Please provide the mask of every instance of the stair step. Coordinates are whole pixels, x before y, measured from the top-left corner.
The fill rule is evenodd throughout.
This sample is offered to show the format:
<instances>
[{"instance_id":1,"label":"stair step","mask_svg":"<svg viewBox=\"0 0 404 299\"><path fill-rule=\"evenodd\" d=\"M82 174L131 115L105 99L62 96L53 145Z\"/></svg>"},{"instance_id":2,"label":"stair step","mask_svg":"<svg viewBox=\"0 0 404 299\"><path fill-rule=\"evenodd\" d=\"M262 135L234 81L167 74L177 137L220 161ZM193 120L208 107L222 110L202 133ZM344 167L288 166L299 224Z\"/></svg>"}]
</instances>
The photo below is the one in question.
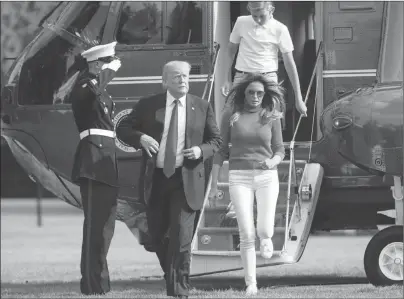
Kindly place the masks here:
<instances>
[{"instance_id":1,"label":"stair step","mask_svg":"<svg viewBox=\"0 0 404 299\"><path fill-rule=\"evenodd\" d=\"M239 250L239 232L237 227L203 227L199 229L197 234L198 242L198 250L215 251L235 251ZM279 250L282 248L284 241L284 237L285 227L276 227L274 230L274 234L272 238L275 250ZM258 237L256 237L256 250L260 251L259 250L260 246L260 242Z\"/></svg>"},{"instance_id":2,"label":"stair step","mask_svg":"<svg viewBox=\"0 0 404 299\"><path fill-rule=\"evenodd\" d=\"M226 217L227 210L227 206L218 206L216 207L205 207L204 212L204 226L209 227L237 227L237 219L233 218ZM275 227L283 226L285 223L286 205L278 205L276 209L275 216ZM290 205L289 210L289 215L291 215L294 206Z\"/></svg>"},{"instance_id":3,"label":"stair step","mask_svg":"<svg viewBox=\"0 0 404 299\"><path fill-rule=\"evenodd\" d=\"M225 205L209 205L205 206L204 210L206 214L206 212L210 212L214 213L223 212L227 211L228 207L228 204ZM277 204L277 209L286 209L286 202L284 203L279 203L279 198ZM256 205L253 206L256 207Z\"/></svg>"},{"instance_id":4,"label":"stair step","mask_svg":"<svg viewBox=\"0 0 404 299\"><path fill-rule=\"evenodd\" d=\"M227 183L226 185L222 184L220 187L221 195L215 200L207 202L207 206L205 206L204 211L204 215L205 219L204 226L209 227L216 227L229 226L233 227L238 225L236 221L237 220L226 217L228 211L227 209L230 202L230 198L228 189L229 185ZM287 200L287 184L281 183L276 207L275 226L284 225L286 212ZM295 190L291 189L291 198L289 208L289 215L291 215L296 198ZM254 213L256 218L256 206L255 204Z\"/></svg>"},{"instance_id":5,"label":"stair step","mask_svg":"<svg viewBox=\"0 0 404 299\"><path fill-rule=\"evenodd\" d=\"M239 231L237 227L203 227L198 230L198 234L224 234L239 234ZM285 228L283 227L275 227L274 231L274 235L276 233L282 232L283 233Z\"/></svg>"},{"instance_id":6,"label":"stair step","mask_svg":"<svg viewBox=\"0 0 404 299\"><path fill-rule=\"evenodd\" d=\"M288 160L283 160L278 166L278 170L279 178L280 182L287 181L288 174L290 161ZM229 166L228 161L225 161L222 166L219 173L219 177L218 181L221 182L228 182L228 180ZM303 173L304 168L307 163L305 160L295 160L295 165L298 178L298 182L300 179Z\"/></svg>"},{"instance_id":7,"label":"stair step","mask_svg":"<svg viewBox=\"0 0 404 299\"><path fill-rule=\"evenodd\" d=\"M240 251L219 251L221 250L216 251L196 250L192 251L193 256L194 255L198 255L215 256L229 257L230 256L240 256ZM280 250L274 250L272 259L273 258L282 256L282 251ZM259 251L256 251L256 255L257 257L261 257Z\"/></svg>"},{"instance_id":8,"label":"stair step","mask_svg":"<svg viewBox=\"0 0 404 299\"><path fill-rule=\"evenodd\" d=\"M217 184L218 188L218 197L216 201L218 205L228 205L230 201L229 187L229 183L220 182ZM287 198L288 188L288 183L286 182L280 182L279 187L278 204L281 204L282 202L286 202ZM291 192L291 196L294 196L298 191L298 185L294 186L292 184Z\"/></svg>"},{"instance_id":9,"label":"stair step","mask_svg":"<svg viewBox=\"0 0 404 299\"><path fill-rule=\"evenodd\" d=\"M229 183L228 181L224 182L225 181L220 181L217 183L217 187L220 188L224 188L228 189L229 187ZM288 184L287 180L286 182L279 182L279 187L280 189L284 189L287 190ZM292 187L293 189L293 185L292 183Z\"/></svg>"},{"instance_id":10,"label":"stair step","mask_svg":"<svg viewBox=\"0 0 404 299\"><path fill-rule=\"evenodd\" d=\"M232 270L243 270L243 265L239 251L215 251L193 250L192 252L191 275L189 276L198 276L202 274L212 274ZM256 261L257 267L286 264L291 264L296 262L293 253L286 253L279 251L274 251L273 256L269 259L262 258L259 251L256 251Z\"/></svg>"}]
</instances>

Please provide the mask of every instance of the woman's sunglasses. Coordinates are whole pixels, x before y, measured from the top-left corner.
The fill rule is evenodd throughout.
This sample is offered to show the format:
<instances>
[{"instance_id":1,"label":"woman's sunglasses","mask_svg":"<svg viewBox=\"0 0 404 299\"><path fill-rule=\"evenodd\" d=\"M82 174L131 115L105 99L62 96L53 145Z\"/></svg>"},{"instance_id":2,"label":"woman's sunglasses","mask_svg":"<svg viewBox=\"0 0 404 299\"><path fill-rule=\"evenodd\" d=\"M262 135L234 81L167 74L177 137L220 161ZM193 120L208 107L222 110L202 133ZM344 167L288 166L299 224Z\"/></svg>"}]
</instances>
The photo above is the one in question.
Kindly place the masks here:
<instances>
[{"instance_id":1,"label":"woman's sunglasses","mask_svg":"<svg viewBox=\"0 0 404 299\"><path fill-rule=\"evenodd\" d=\"M251 96L254 96L256 94L258 98L260 98L264 97L265 93L264 91L260 91L248 90L248 94Z\"/></svg>"}]
</instances>

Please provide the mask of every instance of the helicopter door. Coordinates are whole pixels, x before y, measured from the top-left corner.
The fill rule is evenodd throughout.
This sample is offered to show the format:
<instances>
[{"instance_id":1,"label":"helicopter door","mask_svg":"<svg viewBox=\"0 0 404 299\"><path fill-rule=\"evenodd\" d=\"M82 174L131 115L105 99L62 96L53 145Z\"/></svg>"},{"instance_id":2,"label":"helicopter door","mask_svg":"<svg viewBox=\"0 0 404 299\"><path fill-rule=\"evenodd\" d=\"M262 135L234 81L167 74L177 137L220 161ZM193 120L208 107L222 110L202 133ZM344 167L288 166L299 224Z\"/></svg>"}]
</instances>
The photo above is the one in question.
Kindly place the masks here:
<instances>
[{"instance_id":1,"label":"helicopter door","mask_svg":"<svg viewBox=\"0 0 404 299\"><path fill-rule=\"evenodd\" d=\"M257 266L265 266L297 262L300 258L307 242L317 203L324 171L321 165L317 163L308 163L303 160L295 160L293 145L296 140L292 137L289 158L278 165L279 193L276 207L272 240L274 247L274 256L268 260L257 256ZM242 265L240 257L240 242L238 225L236 215L229 210L230 203L229 188L229 165L227 160L221 168L218 180L218 187L220 191L215 200L211 202L207 201L212 177L210 176L208 187L205 197L204 207L198 223L192 246L193 257L191 267L191 275L198 275L239 269ZM317 56L314 68L312 72L312 79L316 71L322 48L322 42L317 52ZM257 220L257 205L254 205L254 224ZM259 252L260 242L256 237L256 252ZM299 130L300 119L295 129Z\"/></svg>"},{"instance_id":2,"label":"helicopter door","mask_svg":"<svg viewBox=\"0 0 404 299\"><path fill-rule=\"evenodd\" d=\"M274 255L269 261L257 255L257 266L265 266L297 262L300 258L307 242L315 212L323 176L323 167L317 163L309 163L303 160L295 160L294 146L291 146L289 158L278 165L279 193L276 207L272 240L274 247ZM199 219L192 247L193 258L191 266L191 275L198 275L224 271L235 270L241 267L239 230L237 220L237 215L229 209L230 205L229 186L229 165L227 160L221 168L218 180L219 192L216 199L211 202L207 202L212 176L210 179L205 197L204 208ZM316 71L322 48L322 42L318 50L314 69L312 73L312 79ZM257 205L254 205L254 224L257 220ZM260 242L256 237L256 252L259 252ZM295 129L299 130L300 119ZM293 137L291 144L295 142Z\"/></svg>"},{"instance_id":3,"label":"helicopter door","mask_svg":"<svg viewBox=\"0 0 404 299\"><path fill-rule=\"evenodd\" d=\"M36 139L43 149L46 157L44 163L60 174L63 178L70 179L74 155L79 139L77 129L74 123L68 96L75 82L78 73L73 67L75 60L75 56L80 54L82 47L67 39L68 35L86 37L96 43L100 43L102 38L109 10L110 2L69 2L57 17L48 18L44 23L44 28L33 41L25 55L18 82L18 107L15 112L18 120L21 124L21 129L30 134ZM64 36L53 31L49 25L54 25L68 33ZM50 19L56 23L49 24Z\"/></svg>"}]
</instances>

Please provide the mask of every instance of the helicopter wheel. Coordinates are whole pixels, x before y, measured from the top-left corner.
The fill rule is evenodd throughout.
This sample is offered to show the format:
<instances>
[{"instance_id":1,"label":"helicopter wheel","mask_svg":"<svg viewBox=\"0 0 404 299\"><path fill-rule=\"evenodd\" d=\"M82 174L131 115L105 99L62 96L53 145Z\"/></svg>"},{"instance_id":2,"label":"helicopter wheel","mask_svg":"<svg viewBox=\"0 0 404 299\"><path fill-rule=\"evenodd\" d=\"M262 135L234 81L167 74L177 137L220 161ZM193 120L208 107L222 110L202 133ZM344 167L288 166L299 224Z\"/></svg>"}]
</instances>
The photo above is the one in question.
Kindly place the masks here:
<instances>
[{"instance_id":1,"label":"helicopter wheel","mask_svg":"<svg viewBox=\"0 0 404 299\"><path fill-rule=\"evenodd\" d=\"M384 286L396 284L403 282L403 226L395 225L379 231L370 241L365 251L364 258L364 266L367 277L370 283L376 286Z\"/></svg>"}]
</instances>

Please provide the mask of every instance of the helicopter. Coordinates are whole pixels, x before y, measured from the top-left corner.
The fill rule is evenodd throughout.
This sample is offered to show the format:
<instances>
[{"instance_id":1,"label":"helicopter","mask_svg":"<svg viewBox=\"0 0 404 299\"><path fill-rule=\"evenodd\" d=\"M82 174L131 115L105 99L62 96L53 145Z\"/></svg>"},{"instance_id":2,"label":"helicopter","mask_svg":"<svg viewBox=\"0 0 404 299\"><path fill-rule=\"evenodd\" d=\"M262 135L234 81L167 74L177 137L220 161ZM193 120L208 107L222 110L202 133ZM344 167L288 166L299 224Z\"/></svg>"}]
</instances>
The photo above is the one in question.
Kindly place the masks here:
<instances>
[{"instance_id":1,"label":"helicopter","mask_svg":"<svg viewBox=\"0 0 404 299\"><path fill-rule=\"evenodd\" d=\"M275 17L289 28L295 47L294 54L308 109L308 117L303 119L295 112L292 89L280 56L278 75L284 86L287 105L283 125L286 157L279 167L280 191L276 213L273 258L265 260L256 255L258 267L295 263L300 260L311 232L380 229L369 243L364 256L365 271L370 282L376 286L403 282L402 186L402 145L403 123L402 62L403 43L401 30L403 26L403 2L275 2ZM79 188L70 177L74 152L79 141L68 97L78 75L74 68L75 57L92 45L117 41L116 54L122 61L122 67L107 88L117 107L114 123L117 128L139 99L162 90L162 66L169 60L184 60L191 64L190 91L211 102L219 124L225 100L220 90L224 77L221 65L232 26L239 15L247 14L246 2L150 1L130 1L126 2L61 2L41 22L42 28L15 60L8 73L1 95L1 133L15 158L31 178L62 200L78 208L82 208ZM205 205L201 212L193 243L191 269L191 277L241 269L237 221L226 216L230 201L228 191L228 163L224 163L219 176L219 195L215 203L208 200L210 181L206 185ZM144 203L140 202L138 194L141 151L128 145L116 138L117 154L120 186L117 219L124 222L146 250L150 250ZM209 178L209 160L204 167Z\"/></svg>"}]
</instances>

